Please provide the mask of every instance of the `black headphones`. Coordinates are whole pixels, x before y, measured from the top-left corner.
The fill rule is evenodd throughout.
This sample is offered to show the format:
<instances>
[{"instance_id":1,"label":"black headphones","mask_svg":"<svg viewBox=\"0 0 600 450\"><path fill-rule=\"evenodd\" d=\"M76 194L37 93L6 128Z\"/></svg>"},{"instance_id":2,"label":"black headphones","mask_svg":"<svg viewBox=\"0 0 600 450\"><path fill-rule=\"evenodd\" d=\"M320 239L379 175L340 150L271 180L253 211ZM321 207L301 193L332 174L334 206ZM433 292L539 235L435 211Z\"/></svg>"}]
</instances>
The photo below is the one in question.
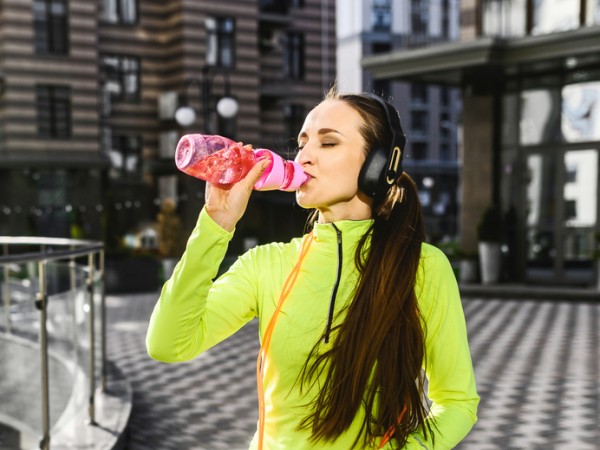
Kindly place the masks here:
<instances>
[{"instance_id":1,"label":"black headphones","mask_svg":"<svg viewBox=\"0 0 600 450\"><path fill-rule=\"evenodd\" d=\"M386 194L388 190L399 178L403 171L402 164L402 159L406 138L402 129L398 112L392 104L373 94L363 94L378 103L384 111L387 122L391 135L391 140L389 147L381 146L375 148L368 154L359 174L358 182L358 186L361 191L372 198L380 198Z\"/></svg>"}]
</instances>

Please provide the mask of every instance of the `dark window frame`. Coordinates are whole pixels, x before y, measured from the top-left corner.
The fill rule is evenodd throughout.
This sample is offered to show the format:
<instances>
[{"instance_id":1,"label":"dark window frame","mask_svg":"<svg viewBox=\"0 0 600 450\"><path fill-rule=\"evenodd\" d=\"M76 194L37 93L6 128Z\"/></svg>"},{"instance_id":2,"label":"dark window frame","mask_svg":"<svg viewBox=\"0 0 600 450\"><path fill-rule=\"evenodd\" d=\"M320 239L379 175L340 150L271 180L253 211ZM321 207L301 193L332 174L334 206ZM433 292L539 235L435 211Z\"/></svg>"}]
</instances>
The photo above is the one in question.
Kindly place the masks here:
<instances>
[{"instance_id":1,"label":"dark window frame","mask_svg":"<svg viewBox=\"0 0 600 450\"><path fill-rule=\"evenodd\" d=\"M214 67L226 69L234 69L236 64L236 19L232 16L211 16L206 23L207 43L207 59L210 52L211 43L214 39L216 49L214 49L215 57L214 61L207 60L207 65ZM211 24L209 27L210 19L215 21L214 28ZM225 56L228 52L231 56Z\"/></svg>"},{"instance_id":2,"label":"dark window frame","mask_svg":"<svg viewBox=\"0 0 600 450\"><path fill-rule=\"evenodd\" d=\"M116 167L112 165L109 173L112 180L121 180L138 181L142 179L142 173L143 141L141 135L125 134L113 134L111 138L111 145L110 152L115 152L120 154L121 160L121 167ZM137 157L135 170L131 171L127 170L126 164L128 156L133 156ZM134 142L136 145L129 145Z\"/></svg>"},{"instance_id":3,"label":"dark window frame","mask_svg":"<svg viewBox=\"0 0 600 450\"><path fill-rule=\"evenodd\" d=\"M105 54L100 57L100 69L102 81L102 88L104 89L111 83L116 83L121 91L117 93L109 90L111 100L115 101L137 103L141 100L141 61L139 57L129 55ZM127 77L134 74L136 81L136 89L134 93L129 94L126 88L127 82ZM109 59L117 59L117 65L105 63ZM129 62L136 63L131 67L125 67Z\"/></svg>"},{"instance_id":4,"label":"dark window frame","mask_svg":"<svg viewBox=\"0 0 600 450\"><path fill-rule=\"evenodd\" d=\"M36 120L38 136L43 138L64 139L68 139L72 137L72 112L71 89L69 86L60 85L35 85L36 97L36 107L37 115Z\"/></svg>"},{"instance_id":5,"label":"dark window frame","mask_svg":"<svg viewBox=\"0 0 600 450\"><path fill-rule=\"evenodd\" d=\"M34 39L33 43L35 54L64 55L68 55L70 50L69 33L69 5L67 0L34 0L32 4L33 24ZM62 13L56 10L58 6L62 6Z\"/></svg>"},{"instance_id":6,"label":"dark window frame","mask_svg":"<svg viewBox=\"0 0 600 450\"><path fill-rule=\"evenodd\" d=\"M296 31L288 31L286 34L286 39L284 55L284 73L287 78L294 80L302 80L305 76L305 42L304 33Z\"/></svg>"},{"instance_id":7,"label":"dark window frame","mask_svg":"<svg viewBox=\"0 0 600 450\"><path fill-rule=\"evenodd\" d=\"M127 26L136 26L139 22L139 0L114 0L114 5L115 7L114 14L110 14L110 11L104 11L102 17L102 22L113 24ZM134 7L133 18L129 19L124 13L125 9L125 2L134 2ZM103 1L103 6L106 7L106 0Z\"/></svg>"}]
</instances>

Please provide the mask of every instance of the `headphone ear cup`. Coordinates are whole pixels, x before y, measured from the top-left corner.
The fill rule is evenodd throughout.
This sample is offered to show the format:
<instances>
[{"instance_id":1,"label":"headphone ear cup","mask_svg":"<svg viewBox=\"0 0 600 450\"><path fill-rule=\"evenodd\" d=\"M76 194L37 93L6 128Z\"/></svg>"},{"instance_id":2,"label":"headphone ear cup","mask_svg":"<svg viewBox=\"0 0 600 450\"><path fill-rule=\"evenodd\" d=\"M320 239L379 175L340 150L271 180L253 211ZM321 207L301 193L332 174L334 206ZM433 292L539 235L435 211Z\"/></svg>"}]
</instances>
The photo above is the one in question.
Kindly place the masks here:
<instances>
[{"instance_id":1,"label":"headphone ear cup","mask_svg":"<svg viewBox=\"0 0 600 450\"><path fill-rule=\"evenodd\" d=\"M368 154L359 174L358 181L358 187L360 191L372 198L378 197L386 193L389 186L386 177L388 166L388 159L389 153L387 149L380 147L375 149Z\"/></svg>"}]
</instances>

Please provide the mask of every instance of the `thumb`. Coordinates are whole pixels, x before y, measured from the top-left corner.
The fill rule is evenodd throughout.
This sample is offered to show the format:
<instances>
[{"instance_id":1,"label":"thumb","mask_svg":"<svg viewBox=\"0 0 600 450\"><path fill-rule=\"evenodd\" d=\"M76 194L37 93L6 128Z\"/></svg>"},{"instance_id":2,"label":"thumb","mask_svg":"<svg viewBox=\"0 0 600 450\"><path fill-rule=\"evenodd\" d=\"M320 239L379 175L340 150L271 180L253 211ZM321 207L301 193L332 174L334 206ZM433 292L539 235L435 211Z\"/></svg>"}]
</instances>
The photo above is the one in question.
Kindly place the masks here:
<instances>
[{"instance_id":1,"label":"thumb","mask_svg":"<svg viewBox=\"0 0 600 450\"><path fill-rule=\"evenodd\" d=\"M270 160L266 159L261 161L260 161L254 166L252 168L246 176L243 181L246 187L251 190L262 175L271 162Z\"/></svg>"}]
</instances>

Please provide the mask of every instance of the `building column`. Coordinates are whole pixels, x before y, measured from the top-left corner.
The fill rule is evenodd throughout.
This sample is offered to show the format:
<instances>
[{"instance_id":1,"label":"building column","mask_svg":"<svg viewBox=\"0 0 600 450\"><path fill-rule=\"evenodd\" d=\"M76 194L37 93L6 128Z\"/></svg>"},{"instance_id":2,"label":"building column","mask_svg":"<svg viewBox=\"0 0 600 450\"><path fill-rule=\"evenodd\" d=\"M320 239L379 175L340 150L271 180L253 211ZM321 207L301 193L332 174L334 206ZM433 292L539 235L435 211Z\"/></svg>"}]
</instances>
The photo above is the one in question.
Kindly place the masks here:
<instances>
[{"instance_id":1,"label":"building column","mask_svg":"<svg viewBox=\"0 0 600 450\"><path fill-rule=\"evenodd\" d=\"M460 150L460 156L462 169L460 184L460 199L461 203L460 218L460 243L462 250L471 253L477 252L477 227L485 209L493 204L493 172L494 100L493 95L474 95L464 91L463 96L463 137Z\"/></svg>"}]
</instances>

